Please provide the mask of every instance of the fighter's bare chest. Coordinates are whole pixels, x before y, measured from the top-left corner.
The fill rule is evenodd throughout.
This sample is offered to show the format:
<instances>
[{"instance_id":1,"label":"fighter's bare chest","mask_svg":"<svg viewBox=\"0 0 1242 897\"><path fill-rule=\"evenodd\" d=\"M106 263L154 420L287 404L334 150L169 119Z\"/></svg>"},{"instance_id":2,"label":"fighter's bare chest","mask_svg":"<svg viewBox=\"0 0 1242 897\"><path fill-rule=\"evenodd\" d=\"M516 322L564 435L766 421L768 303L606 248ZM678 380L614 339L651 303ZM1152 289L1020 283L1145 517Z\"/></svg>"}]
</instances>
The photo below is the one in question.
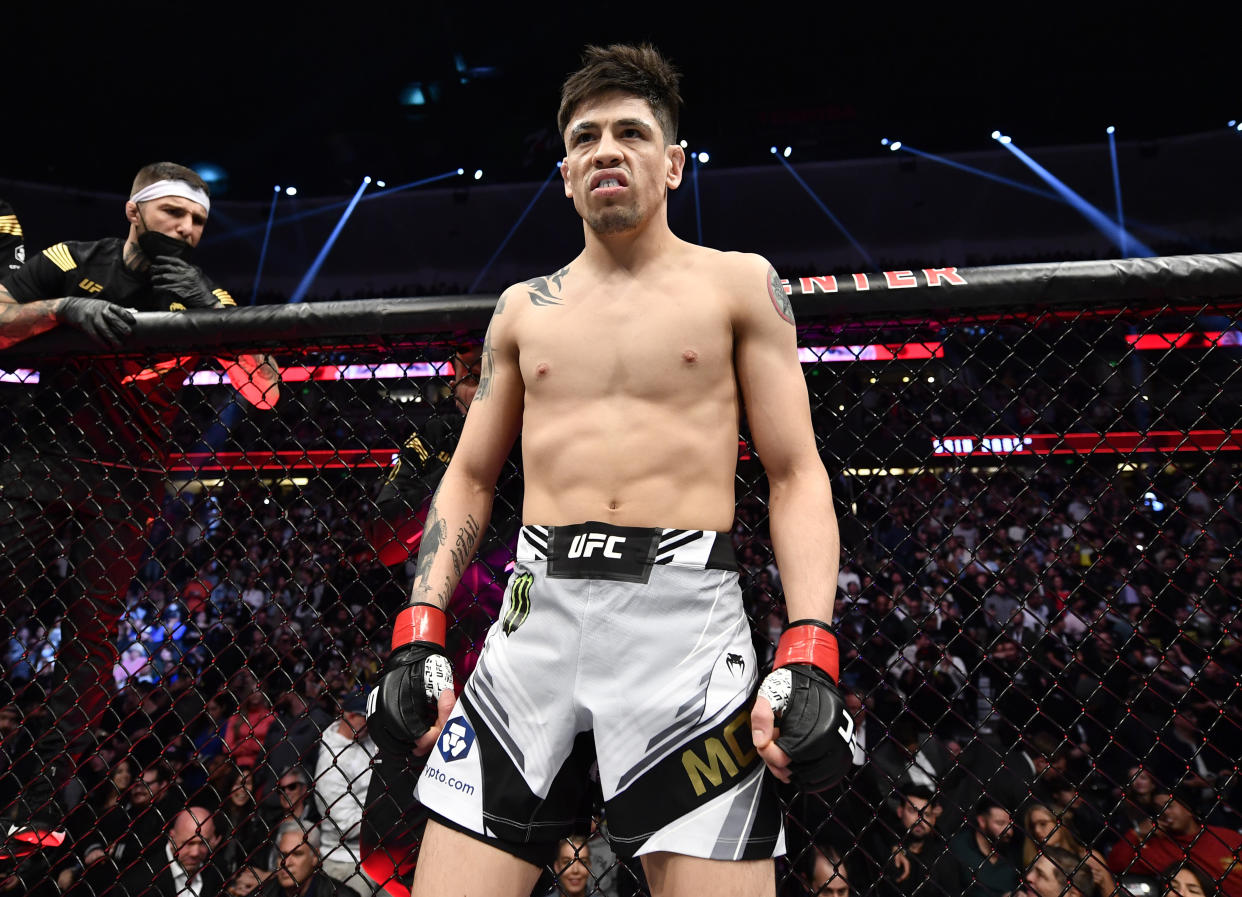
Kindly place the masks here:
<instances>
[{"instance_id":1,"label":"fighter's bare chest","mask_svg":"<svg viewBox=\"0 0 1242 897\"><path fill-rule=\"evenodd\" d=\"M679 383L718 378L732 370L732 329L721 306L706 300L662 297L633 301L584 302L574 305L571 295L565 305L553 309L531 308L524 317L519 341L521 370L528 390L571 388L582 389L599 388L638 392L676 388Z\"/></svg>"}]
</instances>

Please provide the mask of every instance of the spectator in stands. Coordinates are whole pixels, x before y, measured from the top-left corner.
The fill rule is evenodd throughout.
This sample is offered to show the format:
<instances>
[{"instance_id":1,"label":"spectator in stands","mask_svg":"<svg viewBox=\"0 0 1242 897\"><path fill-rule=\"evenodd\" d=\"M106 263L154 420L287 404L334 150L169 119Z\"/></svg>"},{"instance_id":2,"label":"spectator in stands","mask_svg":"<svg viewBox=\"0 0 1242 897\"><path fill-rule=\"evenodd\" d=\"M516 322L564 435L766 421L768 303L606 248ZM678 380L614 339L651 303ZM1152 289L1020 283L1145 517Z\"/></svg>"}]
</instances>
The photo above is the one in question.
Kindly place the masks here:
<instances>
[{"instance_id":1,"label":"spectator in stands","mask_svg":"<svg viewBox=\"0 0 1242 897\"><path fill-rule=\"evenodd\" d=\"M238 868L227 882L225 893L230 897L247 897L258 892L271 873L256 866L247 864Z\"/></svg>"},{"instance_id":2,"label":"spectator in stands","mask_svg":"<svg viewBox=\"0 0 1242 897\"><path fill-rule=\"evenodd\" d=\"M320 815L312 794L312 783L309 775L303 767L296 765L284 769L279 776L276 785L276 790L279 802L279 811L268 816L270 827L289 819L302 823L304 828L308 828L320 821Z\"/></svg>"},{"instance_id":3,"label":"spectator in stands","mask_svg":"<svg viewBox=\"0 0 1242 897\"><path fill-rule=\"evenodd\" d=\"M176 813L167 831L167 839L158 839L161 860L149 868L137 868L123 875L120 882L120 893L126 897L183 897L186 893L196 894L200 897L216 897L223 889L223 878L217 870L207 862L216 841L216 835L211 812L204 807L192 806Z\"/></svg>"},{"instance_id":4,"label":"spectator in stands","mask_svg":"<svg viewBox=\"0 0 1242 897\"><path fill-rule=\"evenodd\" d=\"M887 846L888 860L877 889L879 897L950 897L958 883L955 862L937 825L942 808L938 793L924 785L910 785L897 795L897 841Z\"/></svg>"},{"instance_id":5,"label":"spectator in stands","mask_svg":"<svg viewBox=\"0 0 1242 897\"><path fill-rule=\"evenodd\" d=\"M809 873L806 878L808 885L808 893L817 897L850 897L855 893L850 884L850 876L847 864L839 851L832 847L824 847L814 846L806 863L809 867Z\"/></svg>"},{"instance_id":6,"label":"spectator in stands","mask_svg":"<svg viewBox=\"0 0 1242 897\"><path fill-rule=\"evenodd\" d=\"M368 787L372 774L371 763L377 752L373 741L367 732L366 703L363 693L355 692L342 698L340 718L323 732L314 776L315 797L322 819L322 870L326 875L367 895L372 894L376 886L362 870L360 864L360 846L362 815Z\"/></svg>"},{"instance_id":7,"label":"spectator in stands","mask_svg":"<svg viewBox=\"0 0 1242 897\"><path fill-rule=\"evenodd\" d=\"M263 740L263 750L257 778L261 792L268 793L280 772L297 766L303 770L313 768L323 731L333 722L332 715L317 702L311 700L299 687L280 696L275 703L277 713Z\"/></svg>"},{"instance_id":8,"label":"spectator in stands","mask_svg":"<svg viewBox=\"0 0 1242 897\"><path fill-rule=\"evenodd\" d=\"M1192 862L1186 860L1175 864L1163 872L1159 879L1162 887L1161 897L1217 897L1221 892L1218 888L1214 879Z\"/></svg>"},{"instance_id":9,"label":"spectator in stands","mask_svg":"<svg viewBox=\"0 0 1242 897\"><path fill-rule=\"evenodd\" d=\"M220 844L213 857L213 862L226 877L243 864L259 862L264 844L269 841L270 829L260 817L255 792L253 770L239 768L226 761L222 785L223 799L214 821Z\"/></svg>"},{"instance_id":10,"label":"spectator in stands","mask_svg":"<svg viewBox=\"0 0 1242 897\"><path fill-rule=\"evenodd\" d=\"M269 878L259 893L264 897L345 897L359 897L359 892L345 884L326 875L322 870L321 849L321 829L316 826L304 831L297 822L289 821L281 824L274 839L278 862L275 874Z\"/></svg>"},{"instance_id":11,"label":"spectator in stands","mask_svg":"<svg viewBox=\"0 0 1242 897\"><path fill-rule=\"evenodd\" d=\"M239 768L248 769L255 768L262 753L264 738L276 719L267 696L259 686L253 684L243 699L237 713L230 717L225 729L225 739L226 753Z\"/></svg>"},{"instance_id":12,"label":"spectator in stands","mask_svg":"<svg viewBox=\"0 0 1242 897\"><path fill-rule=\"evenodd\" d=\"M1030 869L1039 855L1049 847L1061 848L1074 856L1078 862L1084 864L1101 895L1112 895L1115 887L1115 881L1102 854L1085 846L1072 828L1073 816L1072 812L1058 812L1050 803L1034 801L1027 806L1022 818L1022 830L1024 834L1021 857L1024 868Z\"/></svg>"},{"instance_id":13,"label":"spectator in stands","mask_svg":"<svg viewBox=\"0 0 1242 897\"><path fill-rule=\"evenodd\" d=\"M1198 795L1195 789L1182 786L1167 787L1159 784L1153 792L1153 802L1158 814L1154 831L1141 841L1135 832L1127 832L1108 854L1108 865L1113 872L1156 876L1178 862L1189 860L1212 877L1220 891L1228 897L1242 897L1242 833L1219 826L1205 825L1197 813Z\"/></svg>"},{"instance_id":14,"label":"spectator in stands","mask_svg":"<svg viewBox=\"0 0 1242 897\"><path fill-rule=\"evenodd\" d=\"M1069 850L1049 845L1044 847L1029 866L1023 878L1023 887L1019 893L1027 897L1106 897L1113 892L1101 892L1082 859Z\"/></svg>"},{"instance_id":15,"label":"spectator in stands","mask_svg":"<svg viewBox=\"0 0 1242 897\"><path fill-rule=\"evenodd\" d=\"M547 893L546 897L585 897L591 889L592 881L591 853L587 838L583 836L573 836L561 840L553 867L555 875L554 887Z\"/></svg>"},{"instance_id":16,"label":"spectator in stands","mask_svg":"<svg viewBox=\"0 0 1242 897\"><path fill-rule=\"evenodd\" d=\"M1013 838L1012 815L1002 804L985 795L974 805L971 826L961 831L950 840L950 854L956 861L951 870L956 874L956 882L949 892L966 897L1003 897L1014 891L1019 883L1019 871L1010 857L1010 843Z\"/></svg>"}]
</instances>

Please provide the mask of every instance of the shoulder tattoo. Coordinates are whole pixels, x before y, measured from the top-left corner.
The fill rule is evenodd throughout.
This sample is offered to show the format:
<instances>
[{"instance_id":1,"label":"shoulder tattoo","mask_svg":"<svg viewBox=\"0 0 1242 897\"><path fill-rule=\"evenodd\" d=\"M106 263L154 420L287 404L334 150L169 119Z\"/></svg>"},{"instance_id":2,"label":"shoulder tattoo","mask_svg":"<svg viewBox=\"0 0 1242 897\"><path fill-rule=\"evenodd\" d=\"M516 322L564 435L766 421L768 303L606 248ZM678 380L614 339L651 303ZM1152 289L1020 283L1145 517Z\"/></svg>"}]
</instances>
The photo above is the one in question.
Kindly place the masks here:
<instances>
[{"instance_id":1,"label":"shoulder tattoo","mask_svg":"<svg viewBox=\"0 0 1242 897\"><path fill-rule=\"evenodd\" d=\"M561 294L563 286L562 282L564 277L569 272L569 265L552 274L545 277L539 277L525 282L531 302L534 306L563 305L564 299Z\"/></svg>"},{"instance_id":2,"label":"shoulder tattoo","mask_svg":"<svg viewBox=\"0 0 1242 897\"><path fill-rule=\"evenodd\" d=\"M790 300L784 289L779 276L773 267L769 265L768 278L768 286L770 298L778 314L786 321L791 324L795 323L793 312Z\"/></svg>"},{"instance_id":3,"label":"shoulder tattoo","mask_svg":"<svg viewBox=\"0 0 1242 897\"><path fill-rule=\"evenodd\" d=\"M486 400L491 393L492 381L494 369L494 355L490 325L484 337L480 360L480 371L474 401Z\"/></svg>"}]
</instances>

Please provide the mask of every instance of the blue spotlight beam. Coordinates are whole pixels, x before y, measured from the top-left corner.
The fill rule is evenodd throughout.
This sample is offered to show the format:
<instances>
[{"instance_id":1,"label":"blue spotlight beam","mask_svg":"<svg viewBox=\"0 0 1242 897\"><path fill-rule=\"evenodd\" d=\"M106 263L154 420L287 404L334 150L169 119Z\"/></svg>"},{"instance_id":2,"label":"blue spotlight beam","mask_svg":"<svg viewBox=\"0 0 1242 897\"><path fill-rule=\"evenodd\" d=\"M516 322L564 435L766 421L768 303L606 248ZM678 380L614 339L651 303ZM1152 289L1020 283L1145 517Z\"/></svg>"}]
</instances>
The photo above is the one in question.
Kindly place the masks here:
<instances>
[{"instance_id":1,"label":"blue spotlight beam","mask_svg":"<svg viewBox=\"0 0 1242 897\"><path fill-rule=\"evenodd\" d=\"M479 284L527 216L552 179L559 171L559 163L553 168L501 242L483 267L479 272L470 286L468 293L474 293Z\"/></svg>"},{"instance_id":2,"label":"blue spotlight beam","mask_svg":"<svg viewBox=\"0 0 1242 897\"><path fill-rule=\"evenodd\" d=\"M363 197L362 201L365 202L394 193L461 175L461 169L455 169L449 172L425 178L399 186L376 191ZM272 224L277 227L347 207L352 200L343 200L312 209L308 209L276 219ZM213 241L218 242L226 240L246 238L258 233L262 227L258 225L252 225L247 227L224 231L213 235Z\"/></svg>"},{"instance_id":3,"label":"blue spotlight beam","mask_svg":"<svg viewBox=\"0 0 1242 897\"><path fill-rule=\"evenodd\" d=\"M369 176L364 178L336 225L289 299L290 304L302 302L304 298L346 222L361 199L363 193L371 180Z\"/></svg>"},{"instance_id":4,"label":"blue spotlight beam","mask_svg":"<svg viewBox=\"0 0 1242 897\"><path fill-rule=\"evenodd\" d=\"M692 156L692 182L695 212L696 219L697 241L699 245L703 245L702 219L698 178L698 173L699 163L697 153Z\"/></svg>"},{"instance_id":5,"label":"blue spotlight beam","mask_svg":"<svg viewBox=\"0 0 1242 897\"><path fill-rule=\"evenodd\" d=\"M1115 139L1113 127L1108 127L1107 132L1116 209L1117 224L1120 233L1121 243L1120 248L1122 257L1127 257L1128 253L1127 246L1128 235L1125 228L1125 222L1121 195L1121 191Z\"/></svg>"},{"instance_id":6,"label":"blue spotlight beam","mask_svg":"<svg viewBox=\"0 0 1242 897\"><path fill-rule=\"evenodd\" d=\"M261 275L273 225L277 203L280 193L280 188L276 187L274 191L257 267L249 304L253 306L256 304Z\"/></svg>"},{"instance_id":7,"label":"blue spotlight beam","mask_svg":"<svg viewBox=\"0 0 1242 897\"><path fill-rule=\"evenodd\" d=\"M902 143L898 151L908 152L915 156L965 172L1059 204L1068 204L1063 197L1051 191L1043 190L997 174L921 150ZM1182 234L1170 229L1150 224L1131 218L1131 226L1148 232L1158 237L1185 243L1189 240L1200 252L1211 253L1221 251L1213 247L1191 240Z\"/></svg>"},{"instance_id":8,"label":"blue spotlight beam","mask_svg":"<svg viewBox=\"0 0 1242 897\"><path fill-rule=\"evenodd\" d=\"M840 232L845 236L871 269L875 269L879 266L840 221L802 178L797 173L786 159L778 153L774 153L777 159L810 197L817 206L833 223Z\"/></svg>"},{"instance_id":9,"label":"blue spotlight beam","mask_svg":"<svg viewBox=\"0 0 1242 897\"><path fill-rule=\"evenodd\" d=\"M1128 235L1114 222L1070 188L1019 148L1009 138L997 141L1033 171L1077 211L1090 221L1098 230L1120 248L1131 245L1144 257L1153 257L1158 254L1140 241Z\"/></svg>"},{"instance_id":10,"label":"blue spotlight beam","mask_svg":"<svg viewBox=\"0 0 1242 897\"><path fill-rule=\"evenodd\" d=\"M899 151L908 152L920 158L924 158L973 175L1005 185L1036 196L1056 202L1063 202L1062 198L1055 193L1037 188L1009 178L999 175L940 156L913 148L907 144L901 142Z\"/></svg>"}]
</instances>

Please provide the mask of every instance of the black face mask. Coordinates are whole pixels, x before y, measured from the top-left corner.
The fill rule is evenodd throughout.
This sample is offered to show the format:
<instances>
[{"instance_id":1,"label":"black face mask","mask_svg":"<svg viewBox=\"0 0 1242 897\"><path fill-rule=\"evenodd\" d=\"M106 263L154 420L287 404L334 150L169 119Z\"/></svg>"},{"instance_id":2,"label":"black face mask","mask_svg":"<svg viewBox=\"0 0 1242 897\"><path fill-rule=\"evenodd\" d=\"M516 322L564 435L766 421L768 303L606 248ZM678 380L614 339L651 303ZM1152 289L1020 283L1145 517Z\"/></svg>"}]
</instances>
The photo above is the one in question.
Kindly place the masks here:
<instances>
[{"instance_id":1,"label":"black face mask","mask_svg":"<svg viewBox=\"0 0 1242 897\"><path fill-rule=\"evenodd\" d=\"M171 256L187 262L193 252L193 247L188 242L148 229L138 236L137 240L140 248L144 254L149 260L153 261L160 256Z\"/></svg>"}]
</instances>

